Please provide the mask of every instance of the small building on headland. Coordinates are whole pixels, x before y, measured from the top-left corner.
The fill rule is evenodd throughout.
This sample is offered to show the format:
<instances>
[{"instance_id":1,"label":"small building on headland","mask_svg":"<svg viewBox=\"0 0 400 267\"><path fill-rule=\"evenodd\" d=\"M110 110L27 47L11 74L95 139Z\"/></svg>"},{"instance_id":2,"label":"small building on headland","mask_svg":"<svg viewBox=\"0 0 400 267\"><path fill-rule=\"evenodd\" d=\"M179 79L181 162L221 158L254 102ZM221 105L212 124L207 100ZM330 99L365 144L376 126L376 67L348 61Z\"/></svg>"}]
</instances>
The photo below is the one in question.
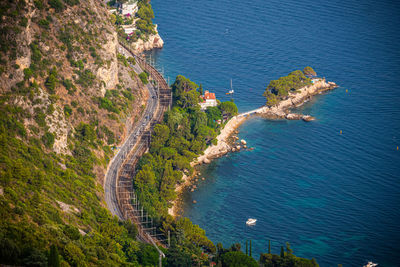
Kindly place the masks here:
<instances>
[{"instance_id":1,"label":"small building on headland","mask_svg":"<svg viewBox=\"0 0 400 267\"><path fill-rule=\"evenodd\" d=\"M125 34L129 35L137 30L137 28L133 25L122 25L123 31L124 29Z\"/></svg>"},{"instance_id":2,"label":"small building on headland","mask_svg":"<svg viewBox=\"0 0 400 267\"><path fill-rule=\"evenodd\" d=\"M214 107L218 105L216 98L215 93L211 93L207 90L206 90L203 95L200 96L202 100L199 104L200 104L202 110L204 110L208 108L206 107Z\"/></svg>"},{"instance_id":3,"label":"small building on headland","mask_svg":"<svg viewBox=\"0 0 400 267\"><path fill-rule=\"evenodd\" d=\"M138 10L137 1L133 0L129 0L121 5L121 14L125 16L129 14L130 16L134 16Z\"/></svg>"}]
</instances>

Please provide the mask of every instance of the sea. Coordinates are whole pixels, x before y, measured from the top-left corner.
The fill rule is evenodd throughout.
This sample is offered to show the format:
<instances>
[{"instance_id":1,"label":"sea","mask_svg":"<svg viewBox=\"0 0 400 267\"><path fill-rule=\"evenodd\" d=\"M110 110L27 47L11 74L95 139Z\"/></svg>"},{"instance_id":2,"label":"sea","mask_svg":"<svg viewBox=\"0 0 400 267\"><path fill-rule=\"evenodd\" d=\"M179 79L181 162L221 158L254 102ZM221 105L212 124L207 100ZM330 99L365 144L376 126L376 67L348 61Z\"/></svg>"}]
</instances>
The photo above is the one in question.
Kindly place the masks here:
<instances>
[{"instance_id":1,"label":"sea","mask_svg":"<svg viewBox=\"0 0 400 267\"><path fill-rule=\"evenodd\" d=\"M252 240L252 256L258 259L261 252L266 252L271 239L272 252L278 254L288 241L296 256L316 259L320 266L362 266L370 260L382 266L400 266L400 112L400 6L398 1L346 0L256 0L250 1L228 0L152 0L158 30L165 43L165 48L147 53L148 57L172 84L177 74L184 75L214 93L221 102L233 99L242 113L266 104L262 94L270 81L307 66L313 67L319 76L339 84L339 88L313 98L295 111L317 117L313 122L277 120L273 121L254 117L239 127L239 139L245 139L254 150L230 154L201 167L201 176L206 179L197 183L198 190L184 193L184 215L203 228L214 243L220 242L226 247L239 242L244 249L246 240ZM248 218L257 218L257 224L249 228L244 224ZM231 81L235 94L227 97Z\"/></svg>"}]
</instances>

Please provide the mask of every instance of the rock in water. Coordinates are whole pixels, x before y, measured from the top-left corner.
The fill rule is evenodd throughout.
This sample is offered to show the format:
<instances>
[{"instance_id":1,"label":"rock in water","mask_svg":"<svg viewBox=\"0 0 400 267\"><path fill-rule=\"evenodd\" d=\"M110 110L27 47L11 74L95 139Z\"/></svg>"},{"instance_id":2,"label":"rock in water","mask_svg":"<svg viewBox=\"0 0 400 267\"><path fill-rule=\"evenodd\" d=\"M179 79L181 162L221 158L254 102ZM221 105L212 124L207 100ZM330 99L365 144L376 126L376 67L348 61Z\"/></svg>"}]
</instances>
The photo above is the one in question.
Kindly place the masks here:
<instances>
[{"instance_id":1,"label":"rock in water","mask_svg":"<svg viewBox=\"0 0 400 267\"><path fill-rule=\"evenodd\" d=\"M301 118L304 119L302 120L307 122L315 120L315 117L313 117L309 115L305 115Z\"/></svg>"},{"instance_id":2,"label":"rock in water","mask_svg":"<svg viewBox=\"0 0 400 267\"><path fill-rule=\"evenodd\" d=\"M285 116L287 118L285 119L292 120L299 120L303 117L299 114L294 113L290 113Z\"/></svg>"},{"instance_id":3,"label":"rock in water","mask_svg":"<svg viewBox=\"0 0 400 267\"><path fill-rule=\"evenodd\" d=\"M248 143L243 139L242 138L241 142L244 146L245 145Z\"/></svg>"}]
</instances>

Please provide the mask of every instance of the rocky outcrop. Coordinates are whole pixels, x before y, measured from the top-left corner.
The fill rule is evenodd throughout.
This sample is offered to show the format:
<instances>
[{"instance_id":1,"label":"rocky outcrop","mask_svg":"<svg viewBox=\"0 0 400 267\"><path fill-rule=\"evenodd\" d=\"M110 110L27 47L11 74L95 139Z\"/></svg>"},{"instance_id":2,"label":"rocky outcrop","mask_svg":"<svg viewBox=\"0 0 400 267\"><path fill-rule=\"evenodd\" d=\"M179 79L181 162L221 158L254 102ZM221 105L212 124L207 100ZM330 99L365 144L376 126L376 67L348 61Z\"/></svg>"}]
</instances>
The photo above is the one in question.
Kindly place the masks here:
<instances>
[{"instance_id":1,"label":"rocky outcrop","mask_svg":"<svg viewBox=\"0 0 400 267\"><path fill-rule=\"evenodd\" d=\"M276 105L272 107L263 107L257 110L255 113L269 119L279 119L298 120L302 119L306 121L310 121L316 119L308 115L297 114L289 112L289 109L301 106L303 104L309 100L315 95L320 94L326 91L331 90L337 87L336 83L330 82L326 82L325 79L321 79L314 82L314 84L301 88L297 92L289 93L288 97L284 100L282 100Z\"/></svg>"},{"instance_id":2,"label":"rocky outcrop","mask_svg":"<svg viewBox=\"0 0 400 267\"><path fill-rule=\"evenodd\" d=\"M144 51L151 50L157 48L162 48L164 44L164 42L157 31L157 25L155 25L155 29L157 33L149 36L147 40L145 41L141 39L131 44L133 46L131 46L134 50L136 53L140 53Z\"/></svg>"},{"instance_id":3,"label":"rocky outcrop","mask_svg":"<svg viewBox=\"0 0 400 267\"><path fill-rule=\"evenodd\" d=\"M103 50L102 54L107 63L98 69L96 75L99 80L102 81L101 86L101 95L104 97L106 90L114 89L118 83L118 67L117 54L118 40L117 33L115 32L107 36L107 42L102 46Z\"/></svg>"}]
</instances>

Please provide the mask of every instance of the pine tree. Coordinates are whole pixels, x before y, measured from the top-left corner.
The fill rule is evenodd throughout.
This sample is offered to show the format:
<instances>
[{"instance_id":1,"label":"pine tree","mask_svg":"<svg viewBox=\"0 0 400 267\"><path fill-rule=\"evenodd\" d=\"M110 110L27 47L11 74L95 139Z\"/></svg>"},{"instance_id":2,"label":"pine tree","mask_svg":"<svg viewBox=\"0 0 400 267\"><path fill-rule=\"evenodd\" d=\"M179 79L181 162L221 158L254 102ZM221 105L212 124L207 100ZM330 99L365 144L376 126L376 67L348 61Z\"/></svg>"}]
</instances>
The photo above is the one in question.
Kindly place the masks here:
<instances>
[{"instance_id":1,"label":"pine tree","mask_svg":"<svg viewBox=\"0 0 400 267\"><path fill-rule=\"evenodd\" d=\"M283 258L285 257L284 251L284 247L282 245L281 248L280 257Z\"/></svg>"},{"instance_id":2,"label":"pine tree","mask_svg":"<svg viewBox=\"0 0 400 267\"><path fill-rule=\"evenodd\" d=\"M246 255L248 255L248 241L246 239Z\"/></svg>"},{"instance_id":3,"label":"pine tree","mask_svg":"<svg viewBox=\"0 0 400 267\"><path fill-rule=\"evenodd\" d=\"M268 250L268 254L271 254L271 242L269 239Z\"/></svg>"},{"instance_id":4,"label":"pine tree","mask_svg":"<svg viewBox=\"0 0 400 267\"><path fill-rule=\"evenodd\" d=\"M50 248L50 252L48 260L48 266L51 267L59 267L60 265L59 255L57 247L54 245L53 244Z\"/></svg>"}]
</instances>

